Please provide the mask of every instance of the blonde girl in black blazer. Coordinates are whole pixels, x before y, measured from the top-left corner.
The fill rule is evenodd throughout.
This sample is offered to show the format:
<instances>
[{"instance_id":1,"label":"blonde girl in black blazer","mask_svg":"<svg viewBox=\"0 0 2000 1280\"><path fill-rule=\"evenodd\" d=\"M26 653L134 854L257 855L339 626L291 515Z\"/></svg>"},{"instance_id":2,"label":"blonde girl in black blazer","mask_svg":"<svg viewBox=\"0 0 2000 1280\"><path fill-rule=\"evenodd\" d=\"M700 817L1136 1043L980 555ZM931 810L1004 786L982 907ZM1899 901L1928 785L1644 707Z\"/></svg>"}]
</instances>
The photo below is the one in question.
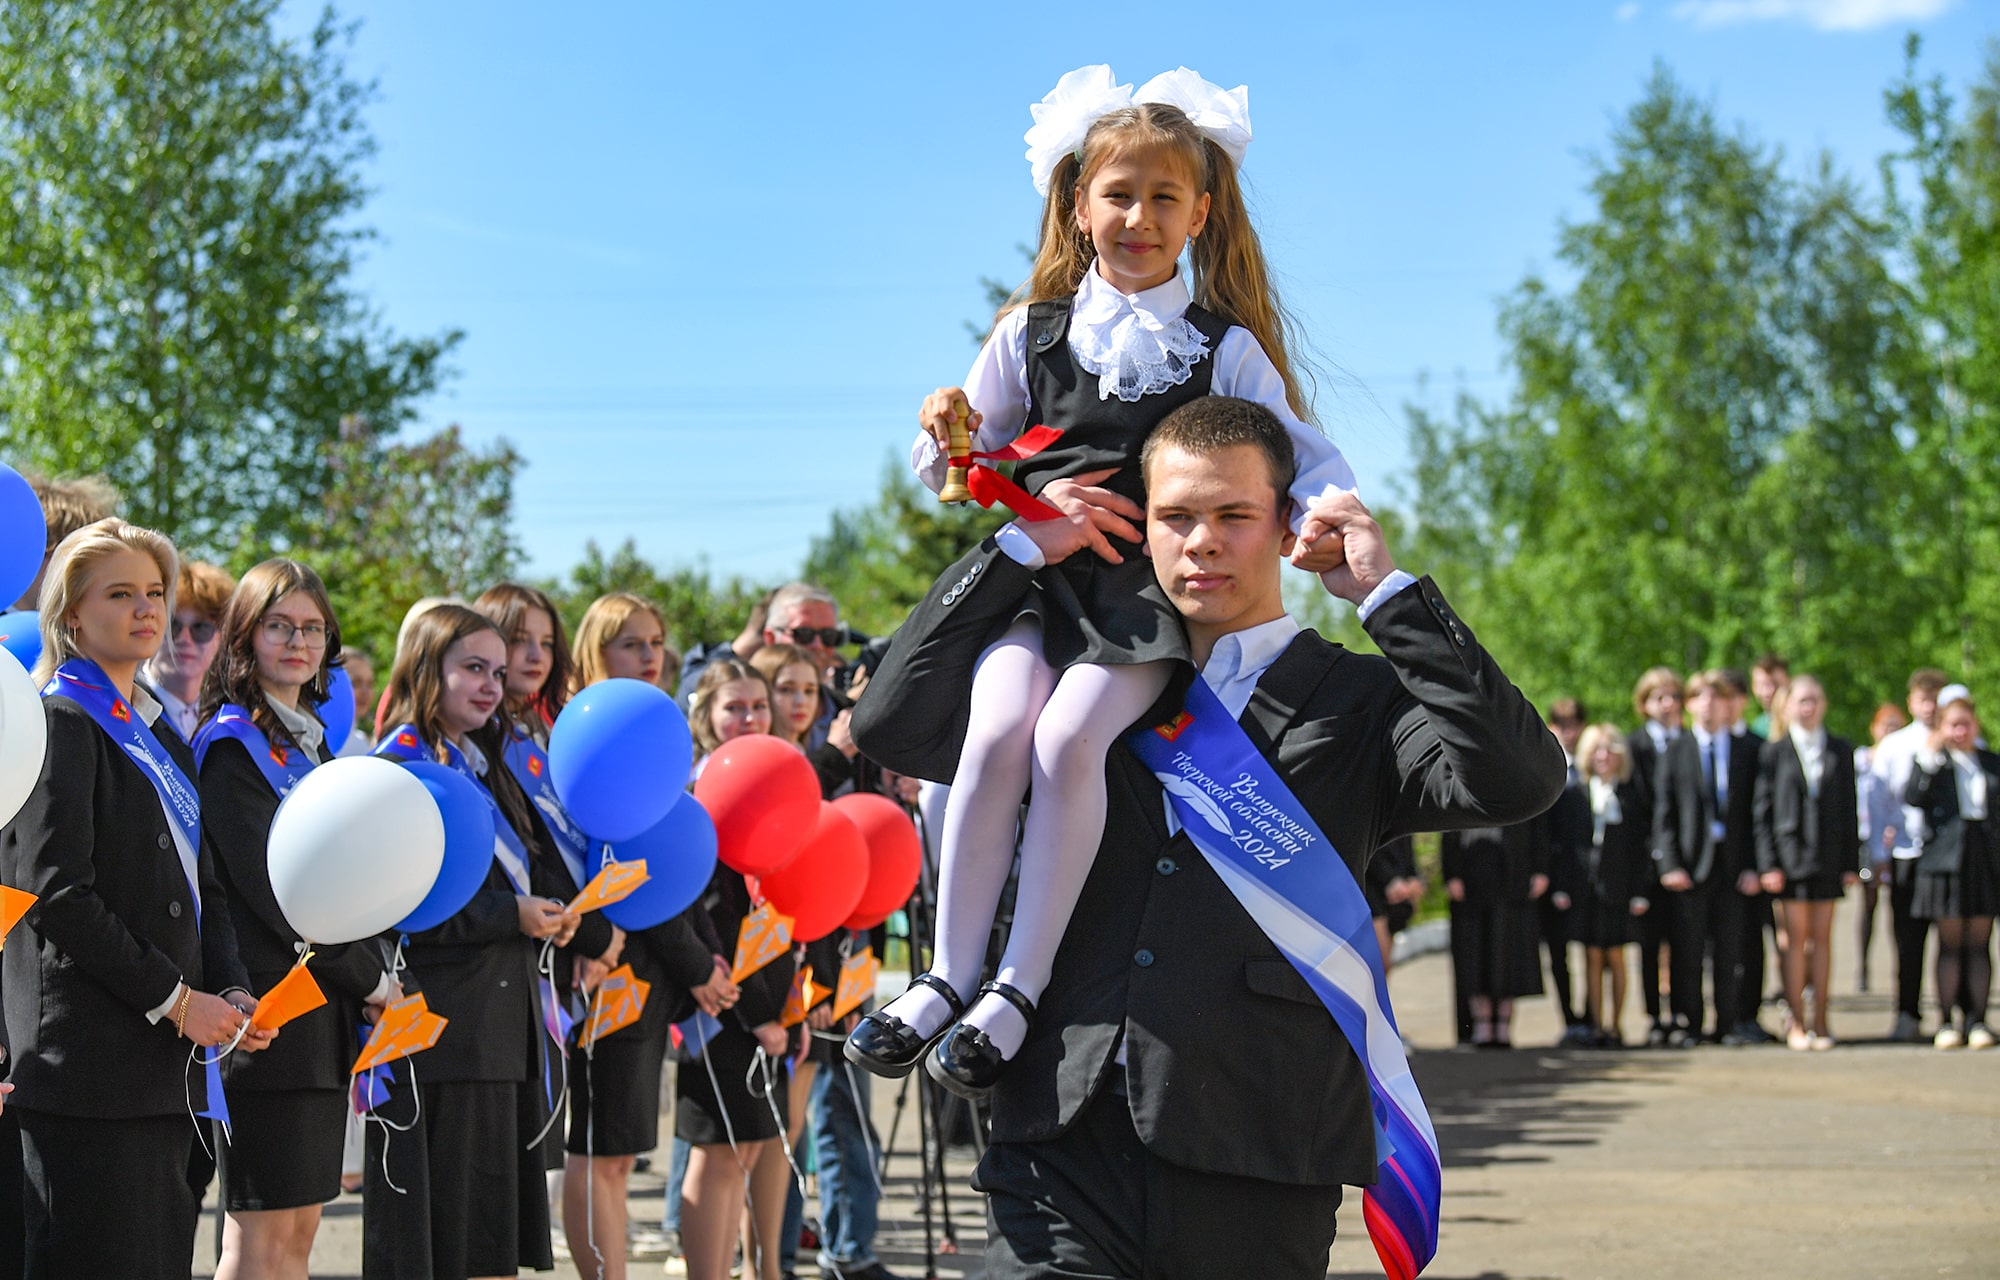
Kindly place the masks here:
<instances>
[{"instance_id":1,"label":"blonde girl in black blazer","mask_svg":"<svg viewBox=\"0 0 2000 1280\"><path fill-rule=\"evenodd\" d=\"M199 814L191 750L159 721L163 708L135 679L167 633L178 558L168 538L113 518L79 529L57 547L47 567L41 600L43 655L38 671L50 739L42 777L5 836L5 881L40 897L4 952L6 1006L26 1184L26 1276L186 1280L199 1210L187 1175L196 1137L189 1096L204 1096L189 1049L257 1051L272 1037L244 1026L256 1007Z\"/></svg>"}]
</instances>

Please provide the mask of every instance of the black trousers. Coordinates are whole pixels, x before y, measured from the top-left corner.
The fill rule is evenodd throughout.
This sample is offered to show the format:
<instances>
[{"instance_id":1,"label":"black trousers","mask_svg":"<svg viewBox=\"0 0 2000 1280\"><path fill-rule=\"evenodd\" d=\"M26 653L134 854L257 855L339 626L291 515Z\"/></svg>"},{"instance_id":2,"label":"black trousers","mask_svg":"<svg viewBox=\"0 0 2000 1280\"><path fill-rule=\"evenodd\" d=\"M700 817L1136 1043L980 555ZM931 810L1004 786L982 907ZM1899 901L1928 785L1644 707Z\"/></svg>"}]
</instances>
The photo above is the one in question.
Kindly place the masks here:
<instances>
[{"instance_id":1,"label":"black trousers","mask_svg":"<svg viewBox=\"0 0 2000 1280\"><path fill-rule=\"evenodd\" d=\"M1738 894L1733 883L1719 884L1712 880L1683 891L1664 891L1671 960L1671 1007L1675 1024L1694 1036L1703 1032L1707 1006L1703 984L1705 959L1712 974L1717 1033L1727 1032L1742 1020L1743 942L1751 903L1761 901Z\"/></svg>"},{"instance_id":2,"label":"black trousers","mask_svg":"<svg viewBox=\"0 0 2000 1280\"><path fill-rule=\"evenodd\" d=\"M1920 1019L1925 952L1932 922L1926 918L1913 917L1911 910L1916 884L1918 858L1898 859L1891 861L1890 888L1892 923L1897 965L1898 1012L1912 1019Z\"/></svg>"},{"instance_id":3,"label":"black trousers","mask_svg":"<svg viewBox=\"0 0 2000 1280\"><path fill-rule=\"evenodd\" d=\"M975 1171L973 1186L988 1196L989 1228L987 1275L992 1280L1208 1280L1218 1277L1256 1277L1260 1280L1323 1280L1343 1192L1339 1186L1297 1186L1189 1170L1160 1160L1145 1149L1135 1132L1127 1099L1107 1089L1100 1092L1068 1131L1047 1143L993 1143Z\"/></svg>"},{"instance_id":4,"label":"black trousers","mask_svg":"<svg viewBox=\"0 0 2000 1280\"><path fill-rule=\"evenodd\" d=\"M1661 987L1660 950L1669 933L1669 910L1666 900L1673 895L1653 881L1644 890L1651 906L1645 914L1633 918L1631 926L1639 957L1639 986L1644 1009L1650 1020L1656 1025L1663 1024Z\"/></svg>"},{"instance_id":5,"label":"black trousers","mask_svg":"<svg viewBox=\"0 0 2000 1280\"><path fill-rule=\"evenodd\" d=\"M1556 909L1552 902L1553 892L1545 892L1537 903L1539 934L1546 951L1553 992L1567 1028L1586 1021L1573 1000L1572 977L1568 961L1569 912Z\"/></svg>"},{"instance_id":6,"label":"black trousers","mask_svg":"<svg viewBox=\"0 0 2000 1280\"><path fill-rule=\"evenodd\" d=\"M185 1115L112 1120L71 1117L8 1107L8 1115L18 1115L22 1138L25 1232L25 1274L32 1280L77 1280L100 1277L122 1280L185 1280L190 1271L199 1208L189 1185L189 1146L196 1144L193 1124Z\"/></svg>"}]
</instances>

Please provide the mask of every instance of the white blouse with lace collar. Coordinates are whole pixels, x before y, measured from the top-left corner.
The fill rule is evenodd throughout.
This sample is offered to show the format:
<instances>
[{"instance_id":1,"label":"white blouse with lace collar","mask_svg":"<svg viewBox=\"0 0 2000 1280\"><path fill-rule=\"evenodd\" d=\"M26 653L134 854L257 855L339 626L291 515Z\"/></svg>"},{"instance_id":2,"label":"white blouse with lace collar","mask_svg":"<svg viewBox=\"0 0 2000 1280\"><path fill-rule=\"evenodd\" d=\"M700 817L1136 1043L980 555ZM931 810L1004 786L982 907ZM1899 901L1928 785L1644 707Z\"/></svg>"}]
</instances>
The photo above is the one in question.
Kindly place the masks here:
<instances>
[{"instance_id":1,"label":"white blouse with lace collar","mask_svg":"<svg viewBox=\"0 0 2000 1280\"><path fill-rule=\"evenodd\" d=\"M1078 288L1067 333L1070 350L1082 367L1099 377L1099 397L1132 400L1185 382L1202 359L1212 360L1211 392L1251 400L1269 409L1287 428L1296 449L1298 472L1290 494L1297 505L1292 527L1302 524L1304 508L1330 490L1356 490L1354 473L1338 447L1292 411L1278 370L1247 328L1232 324L1210 353L1201 333L1185 317L1191 298L1180 274L1156 287L1127 296L1102 279L1093 263ZM1027 306L1003 316L963 383L969 404L984 418L972 444L975 450L990 451L1008 444L1028 426ZM947 462L943 451L927 433L919 433L912 450L913 469L932 491L942 488Z\"/></svg>"}]
</instances>

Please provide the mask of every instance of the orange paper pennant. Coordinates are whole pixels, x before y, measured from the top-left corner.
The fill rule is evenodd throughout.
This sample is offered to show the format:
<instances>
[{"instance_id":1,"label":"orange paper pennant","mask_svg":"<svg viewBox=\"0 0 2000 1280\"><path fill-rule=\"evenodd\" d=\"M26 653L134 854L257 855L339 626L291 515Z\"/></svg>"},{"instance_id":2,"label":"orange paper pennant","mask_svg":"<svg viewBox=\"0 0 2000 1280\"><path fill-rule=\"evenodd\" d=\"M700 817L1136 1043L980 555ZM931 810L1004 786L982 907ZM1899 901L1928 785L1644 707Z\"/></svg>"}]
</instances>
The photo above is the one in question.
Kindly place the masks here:
<instances>
[{"instance_id":1,"label":"orange paper pennant","mask_svg":"<svg viewBox=\"0 0 2000 1280\"><path fill-rule=\"evenodd\" d=\"M833 994L832 989L816 984L812 967L808 965L803 967L795 982L780 1020L780 1025L788 1028L804 1021L811 1010Z\"/></svg>"},{"instance_id":2,"label":"orange paper pennant","mask_svg":"<svg viewBox=\"0 0 2000 1280\"><path fill-rule=\"evenodd\" d=\"M0 947L4 947L6 936L23 917L39 900L36 894L0 885Z\"/></svg>"},{"instance_id":3,"label":"orange paper pennant","mask_svg":"<svg viewBox=\"0 0 2000 1280\"><path fill-rule=\"evenodd\" d=\"M626 862L608 861L567 907L570 912L578 915L613 904L626 898L649 879L645 859Z\"/></svg>"},{"instance_id":4,"label":"orange paper pennant","mask_svg":"<svg viewBox=\"0 0 2000 1280\"><path fill-rule=\"evenodd\" d=\"M373 1067L426 1050L435 1044L448 1023L448 1019L429 1011L425 995L418 993L388 1006L350 1073L357 1074Z\"/></svg>"},{"instance_id":5,"label":"orange paper pennant","mask_svg":"<svg viewBox=\"0 0 2000 1280\"><path fill-rule=\"evenodd\" d=\"M292 969L260 999L251 1020L252 1025L265 1030L276 1030L286 1023L327 1003L326 997L305 966L313 953L308 951Z\"/></svg>"},{"instance_id":6,"label":"orange paper pennant","mask_svg":"<svg viewBox=\"0 0 2000 1280\"><path fill-rule=\"evenodd\" d=\"M874 994L881 964L871 949L865 949L857 954L848 957L843 963L834 1002L833 1016L837 1020L858 1009L863 1002Z\"/></svg>"},{"instance_id":7,"label":"orange paper pennant","mask_svg":"<svg viewBox=\"0 0 2000 1280\"><path fill-rule=\"evenodd\" d=\"M588 1048L600 1040L638 1021L642 1013L652 984L636 978L629 964L623 964L607 975L597 988L589 1017L579 1041L582 1046Z\"/></svg>"},{"instance_id":8,"label":"orange paper pennant","mask_svg":"<svg viewBox=\"0 0 2000 1280\"><path fill-rule=\"evenodd\" d=\"M739 983L786 953L790 947L793 918L779 914L768 902L757 907L742 921L731 977L732 983Z\"/></svg>"}]
</instances>

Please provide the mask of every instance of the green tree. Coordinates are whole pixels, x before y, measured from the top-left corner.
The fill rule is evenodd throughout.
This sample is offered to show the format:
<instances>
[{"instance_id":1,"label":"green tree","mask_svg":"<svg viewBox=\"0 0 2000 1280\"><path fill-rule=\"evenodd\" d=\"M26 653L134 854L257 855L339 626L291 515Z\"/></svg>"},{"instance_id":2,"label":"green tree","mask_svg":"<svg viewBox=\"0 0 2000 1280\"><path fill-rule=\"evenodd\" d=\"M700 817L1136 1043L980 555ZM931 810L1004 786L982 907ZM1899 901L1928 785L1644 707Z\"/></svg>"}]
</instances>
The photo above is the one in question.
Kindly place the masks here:
<instances>
[{"instance_id":1,"label":"green tree","mask_svg":"<svg viewBox=\"0 0 2000 1280\"><path fill-rule=\"evenodd\" d=\"M1921 352L1908 365L1903 384L1910 407L1904 425L1914 464L1912 531L1922 536L1904 572L1921 582L1934 603L1914 620L1930 656L1977 686L2000 669L2000 468L2000 372L1994 361L2000 350L2000 41L1990 45L1982 76L1972 85L1962 114L1940 79L1918 74L1918 41L1909 40L1906 73L1885 95L1889 118L1905 141L1882 165L1889 217L1899 236L1899 261L1908 276Z\"/></svg>"},{"instance_id":2,"label":"green tree","mask_svg":"<svg viewBox=\"0 0 2000 1280\"><path fill-rule=\"evenodd\" d=\"M1898 432L1905 396L1894 375L1912 346L1903 291L1889 271L1886 228L1827 160L1805 179L1788 176L1777 153L1718 120L1661 69L1591 167L1592 217L1562 227L1557 256L1573 286L1531 276L1504 301L1499 323L1516 386L1507 402L1491 406L1463 396L1449 416L1411 411L1417 525L1409 558L1441 575L1510 672L1537 698L1572 692L1601 708L1623 707L1632 681L1645 666L1741 665L1768 647L1825 676L1836 707L1851 716L1899 684L1916 647L1907 627L1922 593L1897 564L1909 508L1907 458Z\"/></svg>"},{"instance_id":3,"label":"green tree","mask_svg":"<svg viewBox=\"0 0 2000 1280\"><path fill-rule=\"evenodd\" d=\"M351 34L327 12L303 42L280 40L271 22L279 0L13 0L0 8L0 182L8 212L0 233L0 447L15 459L51 472L103 472L122 488L131 518L167 530L193 551L215 557L303 540L351 451L337 439L343 418L365 418L384 447L438 382L457 333L413 340L392 335L350 285L355 256L371 234L355 222L367 194L358 171L374 148L361 116L373 88L348 78L340 55Z\"/></svg>"},{"instance_id":4,"label":"green tree","mask_svg":"<svg viewBox=\"0 0 2000 1280\"><path fill-rule=\"evenodd\" d=\"M667 624L669 641L684 653L695 644L727 641L739 633L755 604L772 588L734 576L717 583L706 568L681 566L662 572L639 555L634 542L628 538L608 556L596 542L587 543L583 560L571 570L565 581L547 584L550 595L573 631L591 602L605 594L622 591L635 594L660 608Z\"/></svg>"},{"instance_id":5,"label":"green tree","mask_svg":"<svg viewBox=\"0 0 2000 1280\"><path fill-rule=\"evenodd\" d=\"M364 418L349 417L321 454L327 483L300 528L303 536L276 546L245 546L233 559L239 572L274 551L311 563L327 583L347 642L366 650L386 676L398 628L409 605L426 595L469 598L513 572L520 552L510 533L513 476L520 465L518 455L504 441L484 451L468 447L455 425L427 439L409 442L382 441Z\"/></svg>"}]
</instances>

